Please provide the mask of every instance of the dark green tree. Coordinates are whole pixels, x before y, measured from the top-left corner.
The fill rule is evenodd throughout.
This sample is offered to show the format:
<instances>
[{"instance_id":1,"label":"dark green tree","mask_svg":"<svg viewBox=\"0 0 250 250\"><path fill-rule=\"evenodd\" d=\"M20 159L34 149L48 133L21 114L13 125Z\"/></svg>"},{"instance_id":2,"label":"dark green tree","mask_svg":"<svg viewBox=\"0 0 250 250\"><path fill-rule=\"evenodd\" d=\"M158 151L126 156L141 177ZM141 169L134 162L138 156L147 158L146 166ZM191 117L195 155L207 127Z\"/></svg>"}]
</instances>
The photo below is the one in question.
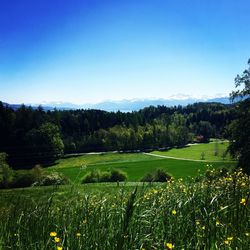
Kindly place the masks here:
<instances>
[{"instance_id":1,"label":"dark green tree","mask_svg":"<svg viewBox=\"0 0 250 250\"><path fill-rule=\"evenodd\" d=\"M37 129L33 129L27 133L27 139L29 144L30 152L30 159L35 163L51 162L63 155L64 145L62 140L60 134L58 126L48 122L47 122L43 124Z\"/></svg>"},{"instance_id":2,"label":"dark green tree","mask_svg":"<svg viewBox=\"0 0 250 250\"><path fill-rule=\"evenodd\" d=\"M230 126L231 136L229 150L232 156L236 157L239 161L238 162L239 166L243 168L246 173L250 174L250 58L248 62L249 67L244 71L242 75L238 75L235 79L235 84L236 90L231 93L231 97L232 101L237 100L236 106L237 114L237 119L232 122Z\"/></svg>"},{"instance_id":3,"label":"dark green tree","mask_svg":"<svg viewBox=\"0 0 250 250\"><path fill-rule=\"evenodd\" d=\"M65 147L63 152L68 153L119 150L140 150L178 146L183 146L187 143L192 140L192 135L202 135L206 139L213 136L228 138L229 134L225 128L235 117L235 113L233 105L227 105L216 103L196 103L185 107L177 106L171 107L159 106L155 107L151 106L134 112L109 112L98 110L56 110L46 111L42 107L34 108L23 105L20 107L12 107L7 104L0 101L0 151L8 153L8 162L14 169L23 168L29 168L39 163L43 160L56 158L61 154L62 150L56 152L51 145L57 145L52 141L59 142L60 149L62 144L60 140L48 140L54 136L48 131L55 131L43 125L47 123L54 124L57 128L55 134L55 138L62 138ZM50 136L44 136L46 130Z\"/></svg>"},{"instance_id":4,"label":"dark green tree","mask_svg":"<svg viewBox=\"0 0 250 250\"><path fill-rule=\"evenodd\" d=\"M198 135L202 135L203 137L203 142L209 142L209 138L211 137L213 128L212 127L210 122L206 121L201 121L198 123L198 127L197 131Z\"/></svg>"}]
</instances>

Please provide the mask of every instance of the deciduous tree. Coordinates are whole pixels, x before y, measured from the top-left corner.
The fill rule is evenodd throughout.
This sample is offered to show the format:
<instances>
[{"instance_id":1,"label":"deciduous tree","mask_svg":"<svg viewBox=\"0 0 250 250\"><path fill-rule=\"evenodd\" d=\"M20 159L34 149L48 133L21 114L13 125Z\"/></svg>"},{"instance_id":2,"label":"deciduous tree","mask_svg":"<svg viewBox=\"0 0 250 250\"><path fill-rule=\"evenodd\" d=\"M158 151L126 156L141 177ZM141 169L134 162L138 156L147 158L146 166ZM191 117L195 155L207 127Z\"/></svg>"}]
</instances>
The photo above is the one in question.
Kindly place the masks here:
<instances>
[{"instance_id":1,"label":"deciduous tree","mask_svg":"<svg viewBox=\"0 0 250 250\"><path fill-rule=\"evenodd\" d=\"M234 102L234 100L240 100L236 105L237 115L237 119L232 122L230 127L231 131L231 137L229 149L230 152L233 156L238 158L239 162L239 166L243 168L249 175L250 171L250 58L248 62L249 67L244 71L242 75L238 75L235 79L235 84L236 90L231 93L231 98Z\"/></svg>"}]
</instances>

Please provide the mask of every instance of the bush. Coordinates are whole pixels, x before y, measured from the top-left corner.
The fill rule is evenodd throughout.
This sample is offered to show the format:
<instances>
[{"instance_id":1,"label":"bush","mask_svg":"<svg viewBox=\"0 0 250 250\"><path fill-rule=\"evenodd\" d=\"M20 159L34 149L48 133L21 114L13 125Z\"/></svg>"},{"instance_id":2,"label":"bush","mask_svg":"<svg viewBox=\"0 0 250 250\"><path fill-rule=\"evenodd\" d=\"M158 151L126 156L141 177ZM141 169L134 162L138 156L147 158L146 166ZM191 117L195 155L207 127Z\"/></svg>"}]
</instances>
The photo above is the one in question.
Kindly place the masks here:
<instances>
[{"instance_id":1,"label":"bush","mask_svg":"<svg viewBox=\"0 0 250 250\"><path fill-rule=\"evenodd\" d=\"M83 183L94 183L99 182L100 178L100 172L96 170L91 170L93 171L89 172L83 177L82 182Z\"/></svg>"},{"instance_id":2,"label":"bush","mask_svg":"<svg viewBox=\"0 0 250 250\"><path fill-rule=\"evenodd\" d=\"M13 180L14 172L7 164L2 164L1 169L2 173L1 174L2 176L0 180L0 188L7 188L11 186Z\"/></svg>"},{"instance_id":3,"label":"bush","mask_svg":"<svg viewBox=\"0 0 250 250\"><path fill-rule=\"evenodd\" d=\"M36 165L31 171L34 176L36 182L37 181L39 182L45 174L45 172L43 168L39 165Z\"/></svg>"},{"instance_id":4,"label":"bush","mask_svg":"<svg viewBox=\"0 0 250 250\"><path fill-rule=\"evenodd\" d=\"M0 188L6 188L10 187L13 179L14 172L10 166L8 165L7 160L7 154L5 153L0 153Z\"/></svg>"},{"instance_id":5,"label":"bush","mask_svg":"<svg viewBox=\"0 0 250 250\"><path fill-rule=\"evenodd\" d=\"M146 173L146 175L140 180L143 182L166 182L172 179L172 176L168 173L161 169L158 169L150 173Z\"/></svg>"},{"instance_id":6,"label":"bush","mask_svg":"<svg viewBox=\"0 0 250 250\"><path fill-rule=\"evenodd\" d=\"M141 181L144 182L153 182L154 180L154 174L152 173L147 173L142 177Z\"/></svg>"},{"instance_id":7,"label":"bush","mask_svg":"<svg viewBox=\"0 0 250 250\"><path fill-rule=\"evenodd\" d=\"M107 171L100 173L99 171L99 182L110 182L111 176L111 172Z\"/></svg>"},{"instance_id":8,"label":"bush","mask_svg":"<svg viewBox=\"0 0 250 250\"><path fill-rule=\"evenodd\" d=\"M30 170L16 171L15 172L14 179L11 185L11 187L17 188L28 187L34 185L34 183L40 183L42 179L46 177L47 176L44 170L41 166L37 165L35 167Z\"/></svg>"},{"instance_id":9,"label":"bush","mask_svg":"<svg viewBox=\"0 0 250 250\"><path fill-rule=\"evenodd\" d=\"M127 175L123 171L116 169L109 171L101 172L98 170L93 170L85 175L82 180L82 183L88 183L107 182L111 182L124 181L127 179Z\"/></svg>"},{"instance_id":10,"label":"bush","mask_svg":"<svg viewBox=\"0 0 250 250\"><path fill-rule=\"evenodd\" d=\"M53 173L46 175L44 175L40 181L36 183L34 183L35 186L39 185L40 186L59 185L61 185L68 184L69 182L68 178L63 175L62 174L57 172L53 172Z\"/></svg>"},{"instance_id":11,"label":"bush","mask_svg":"<svg viewBox=\"0 0 250 250\"><path fill-rule=\"evenodd\" d=\"M11 187L17 188L28 187L32 185L36 181L35 177L31 171L16 171L14 179L11 185Z\"/></svg>"},{"instance_id":12,"label":"bush","mask_svg":"<svg viewBox=\"0 0 250 250\"><path fill-rule=\"evenodd\" d=\"M3 167L2 165L2 177L0 181L0 188L21 188L33 186L37 186L58 185L67 184L68 182L68 178L56 172L50 173L45 172L43 168L39 166L35 166L33 169L29 170L21 170L15 171L11 169L8 165L4 165Z\"/></svg>"},{"instance_id":13,"label":"bush","mask_svg":"<svg viewBox=\"0 0 250 250\"><path fill-rule=\"evenodd\" d=\"M116 169L112 170L111 171L110 182L124 181L128 178L127 177L126 173L120 170Z\"/></svg>"},{"instance_id":14,"label":"bush","mask_svg":"<svg viewBox=\"0 0 250 250\"><path fill-rule=\"evenodd\" d=\"M37 167L36 167L30 170L20 171L16 171L14 177L14 178L11 184L11 187L16 188L20 188L34 186L39 186L58 185L68 184L68 180L66 177L59 173L55 172L49 174L49 173L44 172L43 168Z\"/></svg>"},{"instance_id":15,"label":"bush","mask_svg":"<svg viewBox=\"0 0 250 250\"><path fill-rule=\"evenodd\" d=\"M173 178L172 177L169 173L168 173L161 169L157 169L154 176L155 177L155 181L158 182L165 182Z\"/></svg>"}]
</instances>

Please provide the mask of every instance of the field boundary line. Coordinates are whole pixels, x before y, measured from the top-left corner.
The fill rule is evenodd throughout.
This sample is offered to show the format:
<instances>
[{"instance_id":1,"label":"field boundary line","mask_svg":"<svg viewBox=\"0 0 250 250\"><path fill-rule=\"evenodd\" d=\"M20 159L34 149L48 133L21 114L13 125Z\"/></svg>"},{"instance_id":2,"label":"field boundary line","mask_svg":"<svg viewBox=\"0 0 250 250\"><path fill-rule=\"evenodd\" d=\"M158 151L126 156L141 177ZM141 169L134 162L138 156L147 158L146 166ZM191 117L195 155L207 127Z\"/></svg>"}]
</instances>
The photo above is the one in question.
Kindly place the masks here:
<instances>
[{"instance_id":1,"label":"field boundary line","mask_svg":"<svg viewBox=\"0 0 250 250\"><path fill-rule=\"evenodd\" d=\"M150 153L146 153L144 152L143 154L157 157L162 158L170 159L183 160L187 161L202 162L210 162L208 163L215 162L223 162L227 163L232 162L232 163L235 161L218 161L200 160L185 158L178 157L166 156L156 154Z\"/></svg>"}]
</instances>

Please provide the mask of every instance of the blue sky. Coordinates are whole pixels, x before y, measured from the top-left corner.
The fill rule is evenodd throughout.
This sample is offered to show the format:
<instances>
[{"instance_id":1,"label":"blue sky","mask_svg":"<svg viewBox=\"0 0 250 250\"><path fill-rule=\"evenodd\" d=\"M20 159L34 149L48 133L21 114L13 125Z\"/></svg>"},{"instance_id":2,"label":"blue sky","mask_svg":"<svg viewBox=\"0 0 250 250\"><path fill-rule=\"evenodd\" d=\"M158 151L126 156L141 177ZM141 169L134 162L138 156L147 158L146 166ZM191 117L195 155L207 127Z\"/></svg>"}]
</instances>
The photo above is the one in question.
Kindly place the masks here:
<instances>
[{"instance_id":1,"label":"blue sky","mask_svg":"<svg viewBox=\"0 0 250 250\"><path fill-rule=\"evenodd\" d=\"M82 0L0 0L0 100L12 103L40 103L54 101L62 101L76 103L92 103L110 99L115 100L139 98L165 98L179 94L197 96L214 96L218 94L228 94L234 89L234 77L247 67L247 61L250 56L250 21L249 17L250 9L250 1L244 0L143 0L117 0L111 1L101 0L97 1L93 0L86 1Z\"/></svg>"}]
</instances>

